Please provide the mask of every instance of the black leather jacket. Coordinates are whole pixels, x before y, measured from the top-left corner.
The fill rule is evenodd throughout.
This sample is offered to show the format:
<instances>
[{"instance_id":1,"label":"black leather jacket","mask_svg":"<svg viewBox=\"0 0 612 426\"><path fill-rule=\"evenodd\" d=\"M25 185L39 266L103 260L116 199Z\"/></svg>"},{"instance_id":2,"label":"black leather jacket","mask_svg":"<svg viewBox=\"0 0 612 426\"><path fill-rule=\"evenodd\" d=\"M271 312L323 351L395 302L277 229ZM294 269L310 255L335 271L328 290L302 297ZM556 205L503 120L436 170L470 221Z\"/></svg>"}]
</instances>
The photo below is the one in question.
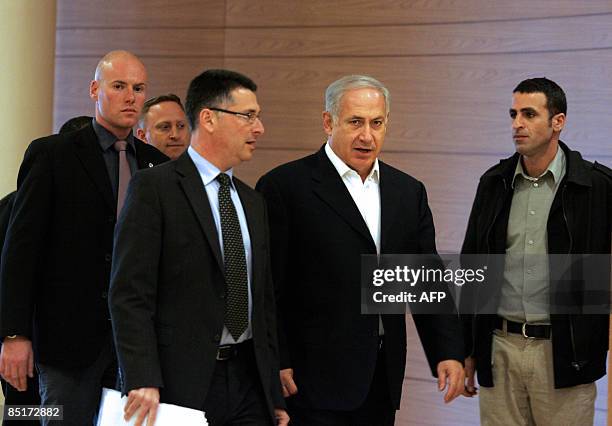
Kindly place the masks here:
<instances>
[{"instance_id":1,"label":"black leather jacket","mask_svg":"<svg viewBox=\"0 0 612 426\"><path fill-rule=\"evenodd\" d=\"M572 151L560 141L560 146L566 154L566 174L553 200L547 223L548 246L549 254L609 254L611 249L612 217L612 170L600 164L588 162L576 151ZM592 382L605 375L608 344L608 315L565 314L551 314L554 375L556 389ZM481 177L472 209L461 254L505 254L507 227L513 192L511 184L519 154L515 154L490 169ZM485 387L493 386L491 363L492 333L495 327L495 315L463 315L466 344L466 355L475 357L479 384ZM609 277L601 277L600 284L608 291L610 282ZM580 296L574 300L577 305L582 304ZM576 307L575 312L581 312L580 305ZM551 287L560 283L551 281Z\"/></svg>"}]
</instances>

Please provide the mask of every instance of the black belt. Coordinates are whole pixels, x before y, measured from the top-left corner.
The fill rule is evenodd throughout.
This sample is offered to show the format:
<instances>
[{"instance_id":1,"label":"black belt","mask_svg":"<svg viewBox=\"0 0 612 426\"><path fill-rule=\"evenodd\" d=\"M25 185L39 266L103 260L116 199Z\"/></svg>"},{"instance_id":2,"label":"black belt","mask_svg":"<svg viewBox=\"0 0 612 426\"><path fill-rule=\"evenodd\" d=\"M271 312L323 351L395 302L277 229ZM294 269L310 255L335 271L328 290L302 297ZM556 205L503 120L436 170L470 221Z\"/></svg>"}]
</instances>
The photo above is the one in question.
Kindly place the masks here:
<instances>
[{"instance_id":1,"label":"black belt","mask_svg":"<svg viewBox=\"0 0 612 426\"><path fill-rule=\"evenodd\" d=\"M249 339L241 343L226 345L222 345L217 348L216 361L226 361L237 357L242 354L243 355L246 353L253 353L253 346L252 339Z\"/></svg>"},{"instance_id":2,"label":"black belt","mask_svg":"<svg viewBox=\"0 0 612 426\"><path fill-rule=\"evenodd\" d=\"M504 321L506 324L506 331L510 333L521 334L524 338L529 338L550 339L552 329L551 325L536 325L525 323L514 322L497 316L495 327L500 330L504 330Z\"/></svg>"}]
</instances>

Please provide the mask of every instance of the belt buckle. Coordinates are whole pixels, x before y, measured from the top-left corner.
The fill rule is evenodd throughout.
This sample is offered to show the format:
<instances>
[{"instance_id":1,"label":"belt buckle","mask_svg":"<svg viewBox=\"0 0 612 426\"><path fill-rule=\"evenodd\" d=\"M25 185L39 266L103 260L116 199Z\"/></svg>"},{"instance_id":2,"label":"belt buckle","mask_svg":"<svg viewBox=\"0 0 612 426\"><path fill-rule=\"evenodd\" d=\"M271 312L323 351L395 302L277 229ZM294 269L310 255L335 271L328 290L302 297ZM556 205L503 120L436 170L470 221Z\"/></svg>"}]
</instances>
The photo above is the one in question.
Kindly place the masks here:
<instances>
[{"instance_id":1,"label":"belt buckle","mask_svg":"<svg viewBox=\"0 0 612 426\"><path fill-rule=\"evenodd\" d=\"M526 334L526 330L527 322L523 323L521 328L522 334L523 337L529 339L535 339L536 337L529 336Z\"/></svg>"},{"instance_id":2,"label":"belt buckle","mask_svg":"<svg viewBox=\"0 0 612 426\"><path fill-rule=\"evenodd\" d=\"M232 354L231 353L230 348L231 350L231 345L222 345L224 346L219 346L217 349L216 360L219 361L226 361L230 359Z\"/></svg>"}]
</instances>

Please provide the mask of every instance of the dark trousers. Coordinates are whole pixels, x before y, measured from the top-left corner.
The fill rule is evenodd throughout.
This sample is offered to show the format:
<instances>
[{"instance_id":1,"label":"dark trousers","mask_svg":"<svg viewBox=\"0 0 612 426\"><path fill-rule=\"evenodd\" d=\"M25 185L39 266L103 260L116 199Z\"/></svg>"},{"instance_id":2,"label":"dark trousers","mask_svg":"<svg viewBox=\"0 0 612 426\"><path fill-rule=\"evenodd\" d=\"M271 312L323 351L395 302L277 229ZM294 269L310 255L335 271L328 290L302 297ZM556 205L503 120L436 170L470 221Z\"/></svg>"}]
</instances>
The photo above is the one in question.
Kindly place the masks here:
<instances>
[{"instance_id":1,"label":"dark trousers","mask_svg":"<svg viewBox=\"0 0 612 426\"><path fill-rule=\"evenodd\" d=\"M287 400L289 408L288 412L291 418L290 425L295 426L394 426L396 411L390 400L384 349L384 345L381 345L378 355L374 376L367 397L361 406L351 411L320 410L299 406L291 401L291 397Z\"/></svg>"},{"instance_id":2,"label":"dark trousers","mask_svg":"<svg viewBox=\"0 0 612 426\"><path fill-rule=\"evenodd\" d=\"M2 388L5 398L5 406L4 410L6 416L6 410L8 406L21 405L40 405L40 400L38 386L38 378L35 370L33 378L28 378L27 385L27 390L23 392L18 391L2 379ZM2 423L3 426L9 426L13 425L18 426L37 426L41 424L38 420L4 420Z\"/></svg>"},{"instance_id":3,"label":"dark trousers","mask_svg":"<svg viewBox=\"0 0 612 426\"><path fill-rule=\"evenodd\" d=\"M98 412L102 389L104 387L115 389L117 378L117 364L114 348L109 337L108 343L104 346L95 362L90 367L73 369L53 366L37 363L41 401L42 405L63 405L63 421L54 421L42 420L42 425L55 424L65 426L85 426L95 424Z\"/></svg>"},{"instance_id":4,"label":"dark trousers","mask_svg":"<svg viewBox=\"0 0 612 426\"><path fill-rule=\"evenodd\" d=\"M236 345L237 349L235 356L225 361L217 361L210 388L203 406L209 426L269 426L275 424L272 421L256 366L252 340L246 342Z\"/></svg>"}]
</instances>

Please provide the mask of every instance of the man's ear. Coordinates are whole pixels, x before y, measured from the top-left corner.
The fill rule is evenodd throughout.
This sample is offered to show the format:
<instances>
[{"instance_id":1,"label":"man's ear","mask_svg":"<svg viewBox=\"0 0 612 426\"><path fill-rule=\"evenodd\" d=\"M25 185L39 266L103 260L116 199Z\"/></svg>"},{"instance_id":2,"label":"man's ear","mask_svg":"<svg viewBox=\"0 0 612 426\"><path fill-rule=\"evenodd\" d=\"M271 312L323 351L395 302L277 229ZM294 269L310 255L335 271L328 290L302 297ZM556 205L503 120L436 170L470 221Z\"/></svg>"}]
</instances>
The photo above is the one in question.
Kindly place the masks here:
<instances>
[{"instance_id":1,"label":"man's ear","mask_svg":"<svg viewBox=\"0 0 612 426\"><path fill-rule=\"evenodd\" d=\"M93 80L90 82L89 91L89 95L91 99L97 102L98 98L99 81Z\"/></svg>"},{"instance_id":2,"label":"man's ear","mask_svg":"<svg viewBox=\"0 0 612 426\"><path fill-rule=\"evenodd\" d=\"M330 113L324 110L323 115L323 127L325 131L325 133L329 136L331 136L333 128L333 119Z\"/></svg>"},{"instance_id":3,"label":"man's ear","mask_svg":"<svg viewBox=\"0 0 612 426\"><path fill-rule=\"evenodd\" d=\"M203 108L199 114L198 127L203 127L206 131L210 132L214 131L216 125L218 121L217 116L213 112L213 111L207 108Z\"/></svg>"},{"instance_id":4,"label":"man's ear","mask_svg":"<svg viewBox=\"0 0 612 426\"><path fill-rule=\"evenodd\" d=\"M551 121L553 130L557 132L561 132L563 129L565 125L566 119L566 117L564 113L559 113L554 116L553 116Z\"/></svg>"},{"instance_id":5,"label":"man's ear","mask_svg":"<svg viewBox=\"0 0 612 426\"><path fill-rule=\"evenodd\" d=\"M148 143L147 139L146 138L146 134L144 130L140 128L137 128L136 132L137 138L147 143Z\"/></svg>"}]
</instances>

